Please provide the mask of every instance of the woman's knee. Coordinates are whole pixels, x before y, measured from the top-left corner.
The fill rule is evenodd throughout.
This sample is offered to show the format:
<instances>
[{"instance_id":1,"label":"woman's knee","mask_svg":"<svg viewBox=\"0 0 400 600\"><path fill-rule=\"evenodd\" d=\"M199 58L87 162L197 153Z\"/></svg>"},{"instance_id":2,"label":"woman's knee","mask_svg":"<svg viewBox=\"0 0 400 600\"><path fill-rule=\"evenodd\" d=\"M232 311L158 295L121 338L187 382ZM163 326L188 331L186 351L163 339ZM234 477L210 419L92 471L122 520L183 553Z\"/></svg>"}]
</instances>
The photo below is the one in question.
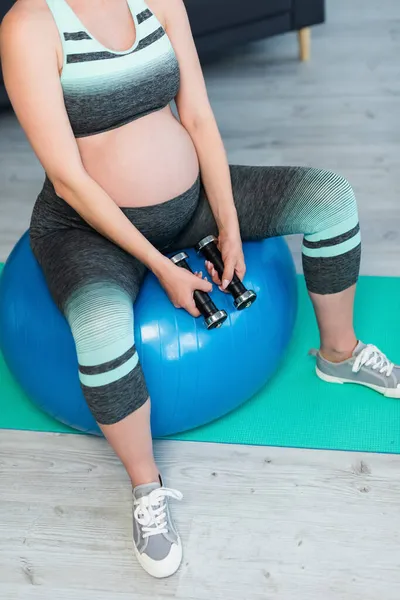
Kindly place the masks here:
<instances>
[{"instance_id":1,"label":"woman's knee","mask_svg":"<svg viewBox=\"0 0 400 600\"><path fill-rule=\"evenodd\" d=\"M314 175L315 189L315 195L319 209L314 211L314 220L308 234L304 236L302 252L303 256L303 266L309 290L315 293L322 294L338 293L354 284L357 280L359 271L361 252L361 241L356 198L350 183L343 177L331 171L319 171Z\"/></svg>"},{"instance_id":2,"label":"woman's knee","mask_svg":"<svg viewBox=\"0 0 400 600\"><path fill-rule=\"evenodd\" d=\"M336 222L358 217L357 203L354 191L351 185L347 179L341 175L332 171L316 169L310 169L309 180L309 188L308 193L310 197L314 197L314 210L320 213L321 222L328 220L332 222Z\"/></svg>"},{"instance_id":3,"label":"woman's knee","mask_svg":"<svg viewBox=\"0 0 400 600\"><path fill-rule=\"evenodd\" d=\"M334 172L310 168L303 181L303 193L308 207L303 216L303 224L305 235L304 247L317 251L319 248L326 247L318 253L321 257L325 254L329 255L329 247L347 242L344 246L340 246L340 250L348 250L360 243L359 222L357 206L355 195L350 183L343 177Z\"/></svg>"},{"instance_id":4,"label":"woman's knee","mask_svg":"<svg viewBox=\"0 0 400 600\"><path fill-rule=\"evenodd\" d=\"M357 200L353 189L349 181L341 175L335 172L327 171L326 176L331 179L330 187L332 191L332 201L347 214L357 214Z\"/></svg>"},{"instance_id":5,"label":"woman's knee","mask_svg":"<svg viewBox=\"0 0 400 600\"><path fill-rule=\"evenodd\" d=\"M79 367L79 377L86 400L96 420L102 424L114 424L144 404L148 395L134 340L134 323L132 299L124 290L115 285L100 283L87 285L74 293L66 305L65 311L75 342Z\"/></svg>"}]
</instances>

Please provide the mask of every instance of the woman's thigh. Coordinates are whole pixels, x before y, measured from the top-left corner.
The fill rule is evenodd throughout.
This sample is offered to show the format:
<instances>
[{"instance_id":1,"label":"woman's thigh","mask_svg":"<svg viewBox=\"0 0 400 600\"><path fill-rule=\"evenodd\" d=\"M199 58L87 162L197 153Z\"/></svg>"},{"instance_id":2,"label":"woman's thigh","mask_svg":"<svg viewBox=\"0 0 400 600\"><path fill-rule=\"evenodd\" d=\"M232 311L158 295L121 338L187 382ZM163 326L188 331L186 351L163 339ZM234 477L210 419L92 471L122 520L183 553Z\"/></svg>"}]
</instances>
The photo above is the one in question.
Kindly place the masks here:
<instances>
[{"instance_id":1,"label":"woman's thigh","mask_svg":"<svg viewBox=\"0 0 400 600\"><path fill-rule=\"evenodd\" d=\"M358 223L357 210L353 192L348 182L341 176L329 171L303 167L234 166L230 166L230 172L234 201L237 211L242 240L258 240L270 237L293 234L315 234L322 230L328 230L345 221L356 227ZM176 241L174 247L189 247L194 245L203 237L210 234L217 235L217 227L204 189L202 187L198 207L191 221Z\"/></svg>"},{"instance_id":2,"label":"woman's thigh","mask_svg":"<svg viewBox=\"0 0 400 600\"><path fill-rule=\"evenodd\" d=\"M145 403L149 396L135 346L133 305L146 271L145 267L137 260L96 232L86 231L70 228L32 241L33 250L43 270L50 292L69 323L76 346L80 382L85 398L94 417L100 424L113 424L123 419Z\"/></svg>"},{"instance_id":3,"label":"woman's thigh","mask_svg":"<svg viewBox=\"0 0 400 600\"><path fill-rule=\"evenodd\" d=\"M67 229L60 229L44 236L31 238L31 244L33 252L41 267L50 291L58 307L64 312L65 303L77 290L88 285L103 282L113 283L122 288L135 300L146 271L145 266L136 259L92 229L83 230L71 227Z\"/></svg>"},{"instance_id":4,"label":"woman's thigh","mask_svg":"<svg viewBox=\"0 0 400 600\"><path fill-rule=\"evenodd\" d=\"M231 166L230 171L233 193L242 240L260 240L270 237L297 234L304 234L302 253L304 273L309 291L319 294L337 293L353 285L357 280L360 266L361 248L357 206L353 191L347 180L335 173L320 169L300 167L267 167ZM181 248L193 246L205 236L219 233L203 188L200 201L193 219L178 240L176 246Z\"/></svg>"}]
</instances>

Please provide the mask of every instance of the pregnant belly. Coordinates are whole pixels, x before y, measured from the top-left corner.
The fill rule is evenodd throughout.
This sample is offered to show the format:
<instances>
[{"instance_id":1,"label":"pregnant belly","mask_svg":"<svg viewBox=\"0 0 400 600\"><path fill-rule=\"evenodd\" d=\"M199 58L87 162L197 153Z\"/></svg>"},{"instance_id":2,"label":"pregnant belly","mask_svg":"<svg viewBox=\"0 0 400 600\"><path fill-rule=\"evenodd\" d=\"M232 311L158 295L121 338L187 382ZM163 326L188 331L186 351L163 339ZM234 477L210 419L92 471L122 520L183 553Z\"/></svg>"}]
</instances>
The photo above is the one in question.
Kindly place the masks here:
<instances>
[{"instance_id":1,"label":"pregnant belly","mask_svg":"<svg viewBox=\"0 0 400 600\"><path fill-rule=\"evenodd\" d=\"M199 168L196 150L188 133L173 115L168 107L117 129L94 136L77 139L83 163L87 172L108 194L120 207L138 207L162 203L176 197L191 187L198 175Z\"/></svg>"},{"instance_id":2,"label":"pregnant belly","mask_svg":"<svg viewBox=\"0 0 400 600\"><path fill-rule=\"evenodd\" d=\"M147 206L171 200L191 187L199 172L199 167L196 151L192 141L186 130L173 115L169 107L115 129L101 134L77 140L83 163L87 172L108 194L118 206L124 207Z\"/></svg>"}]
</instances>

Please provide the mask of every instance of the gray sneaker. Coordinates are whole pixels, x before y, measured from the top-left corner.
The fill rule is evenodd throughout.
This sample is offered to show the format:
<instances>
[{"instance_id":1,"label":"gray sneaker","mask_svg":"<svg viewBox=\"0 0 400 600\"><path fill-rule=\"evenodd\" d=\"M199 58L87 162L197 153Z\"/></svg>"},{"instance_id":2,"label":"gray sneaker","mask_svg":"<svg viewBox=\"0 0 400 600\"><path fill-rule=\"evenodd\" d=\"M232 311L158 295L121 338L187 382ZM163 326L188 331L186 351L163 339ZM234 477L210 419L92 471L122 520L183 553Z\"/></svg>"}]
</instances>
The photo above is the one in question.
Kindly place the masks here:
<instances>
[{"instance_id":1,"label":"gray sneaker","mask_svg":"<svg viewBox=\"0 0 400 600\"><path fill-rule=\"evenodd\" d=\"M390 398L400 398L400 367L391 362L376 346L359 342L353 353L352 357L340 363L333 363L323 358L318 351L311 351L310 353L316 356L316 372L319 377L326 382L343 384L344 383L354 383L368 387Z\"/></svg>"},{"instance_id":2,"label":"gray sneaker","mask_svg":"<svg viewBox=\"0 0 400 600\"><path fill-rule=\"evenodd\" d=\"M176 490L165 488L158 482L138 486L133 489L133 533L135 553L141 566L152 576L158 578L168 577L177 571L182 560L182 547L180 538L173 524L168 505L168 498L182 499L182 494Z\"/></svg>"}]
</instances>

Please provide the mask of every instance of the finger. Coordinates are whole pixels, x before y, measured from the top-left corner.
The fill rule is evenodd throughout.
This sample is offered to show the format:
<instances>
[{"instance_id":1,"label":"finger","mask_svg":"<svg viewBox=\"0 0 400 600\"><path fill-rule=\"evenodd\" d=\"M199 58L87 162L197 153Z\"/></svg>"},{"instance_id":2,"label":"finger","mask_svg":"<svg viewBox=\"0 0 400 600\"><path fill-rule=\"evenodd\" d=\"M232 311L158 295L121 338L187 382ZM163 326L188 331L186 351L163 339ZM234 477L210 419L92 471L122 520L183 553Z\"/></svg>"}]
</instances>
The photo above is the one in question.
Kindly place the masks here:
<instances>
[{"instance_id":1,"label":"finger","mask_svg":"<svg viewBox=\"0 0 400 600\"><path fill-rule=\"evenodd\" d=\"M202 279L203 277L203 272L201 271L199 272L195 272L195 274L198 278Z\"/></svg>"},{"instance_id":2,"label":"finger","mask_svg":"<svg viewBox=\"0 0 400 600\"><path fill-rule=\"evenodd\" d=\"M188 283L190 287L188 291L191 296L195 290L198 290L208 292L212 291L212 285L207 278L203 278L198 275L200 274L192 273L186 273L190 279L188 279Z\"/></svg>"},{"instance_id":3,"label":"finger","mask_svg":"<svg viewBox=\"0 0 400 600\"><path fill-rule=\"evenodd\" d=\"M190 300L184 308L186 309L189 314L196 318L200 316L200 312L197 308L195 303L194 300Z\"/></svg>"},{"instance_id":4,"label":"finger","mask_svg":"<svg viewBox=\"0 0 400 600\"><path fill-rule=\"evenodd\" d=\"M224 271L222 277L222 288L225 290L228 286L232 280L234 274L234 270L235 264L232 260L228 259L225 263L224 267Z\"/></svg>"},{"instance_id":5,"label":"finger","mask_svg":"<svg viewBox=\"0 0 400 600\"><path fill-rule=\"evenodd\" d=\"M212 284L206 279L198 279L198 277L194 283L193 291L198 290L203 291L208 293L212 291Z\"/></svg>"},{"instance_id":6,"label":"finger","mask_svg":"<svg viewBox=\"0 0 400 600\"><path fill-rule=\"evenodd\" d=\"M217 272L213 267L211 274L212 279L215 284L219 286L222 284L221 280Z\"/></svg>"},{"instance_id":7,"label":"finger","mask_svg":"<svg viewBox=\"0 0 400 600\"><path fill-rule=\"evenodd\" d=\"M237 266L235 270L237 275L242 282L246 272L246 266L244 262L240 262Z\"/></svg>"},{"instance_id":8,"label":"finger","mask_svg":"<svg viewBox=\"0 0 400 600\"><path fill-rule=\"evenodd\" d=\"M209 261L205 261L205 265L207 270L210 275L211 275L214 268L213 264Z\"/></svg>"},{"instance_id":9,"label":"finger","mask_svg":"<svg viewBox=\"0 0 400 600\"><path fill-rule=\"evenodd\" d=\"M210 261L206 261L206 267L208 272L212 279L215 284L220 285L222 283L218 274L214 266Z\"/></svg>"}]
</instances>

